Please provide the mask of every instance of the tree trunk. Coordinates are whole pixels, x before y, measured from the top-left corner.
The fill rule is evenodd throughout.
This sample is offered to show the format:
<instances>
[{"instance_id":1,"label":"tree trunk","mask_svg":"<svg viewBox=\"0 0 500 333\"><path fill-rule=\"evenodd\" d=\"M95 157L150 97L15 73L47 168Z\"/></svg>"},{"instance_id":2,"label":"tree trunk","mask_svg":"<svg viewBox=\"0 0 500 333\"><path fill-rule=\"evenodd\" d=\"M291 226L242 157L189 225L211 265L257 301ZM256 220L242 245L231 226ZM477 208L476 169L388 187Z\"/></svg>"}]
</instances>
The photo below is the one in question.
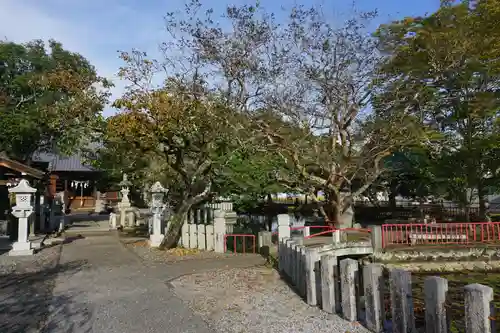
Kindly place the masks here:
<instances>
[{"instance_id":1,"label":"tree trunk","mask_svg":"<svg viewBox=\"0 0 500 333\"><path fill-rule=\"evenodd\" d=\"M184 202L174 214L170 217L169 222L169 227L165 236L162 242L159 247L159 249L170 249L176 247L181 236L182 227L186 219L187 215L189 211L193 205L190 200Z\"/></svg>"},{"instance_id":2,"label":"tree trunk","mask_svg":"<svg viewBox=\"0 0 500 333\"><path fill-rule=\"evenodd\" d=\"M326 197L326 201L320 210L325 218L327 224L332 227L339 228L351 228L354 214L353 208L352 199L349 194L342 195L339 197L334 193L329 193Z\"/></svg>"},{"instance_id":3,"label":"tree trunk","mask_svg":"<svg viewBox=\"0 0 500 333\"><path fill-rule=\"evenodd\" d=\"M486 199L486 195L484 187L482 182L481 179L478 183L477 191L478 191L479 211L479 217L482 221L486 221L487 219L487 214Z\"/></svg>"},{"instance_id":4,"label":"tree trunk","mask_svg":"<svg viewBox=\"0 0 500 333\"><path fill-rule=\"evenodd\" d=\"M170 224L165 236L162 242L159 247L161 249L167 249L174 248L177 246L179 239L181 235L182 227L184 223L188 213L193 206L204 201L209 198L209 193L210 185L208 185L205 190L201 193L193 197L187 198L185 196L181 203L176 210L169 220Z\"/></svg>"},{"instance_id":5,"label":"tree trunk","mask_svg":"<svg viewBox=\"0 0 500 333\"><path fill-rule=\"evenodd\" d=\"M389 201L389 205L391 212L395 212L397 208L397 204L396 199L398 187L397 185L398 184L393 181L390 185L389 193L388 197Z\"/></svg>"}]
</instances>

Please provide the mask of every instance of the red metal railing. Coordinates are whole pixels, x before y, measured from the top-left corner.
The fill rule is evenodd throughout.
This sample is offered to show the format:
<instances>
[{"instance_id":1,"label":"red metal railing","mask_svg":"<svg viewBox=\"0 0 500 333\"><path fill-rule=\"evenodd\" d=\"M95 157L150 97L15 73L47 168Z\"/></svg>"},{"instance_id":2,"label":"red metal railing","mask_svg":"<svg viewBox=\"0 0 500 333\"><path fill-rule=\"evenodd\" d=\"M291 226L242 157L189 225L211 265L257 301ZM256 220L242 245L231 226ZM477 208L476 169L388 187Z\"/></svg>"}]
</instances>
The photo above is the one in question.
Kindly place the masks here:
<instances>
[{"instance_id":1,"label":"red metal railing","mask_svg":"<svg viewBox=\"0 0 500 333\"><path fill-rule=\"evenodd\" d=\"M500 241L500 222L481 222L479 223L447 223L425 224L386 224L382 225L382 247L398 246L405 245L409 246L427 244L442 245L449 244L468 245L476 243L491 243Z\"/></svg>"},{"instance_id":2,"label":"red metal railing","mask_svg":"<svg viewBox=\"0 0 500 333\"><path fill-rule=\"evenodd\" d=\"M232 243L233 247L233 252L235 253L239 252L238 249L238 245L237 240L239 237L242 241L242 244L241 249L243 250L239 253L247 253L246 249L248 244L245 240L246 238L250 238L252 243L252 253L256 253L256 236L252 234L225 234L224 237L224 252L227 252L228 248L227 243L228 238L230 237L234 238Z\"/></svg>"},{"instance_id":3,"label":"red metal railing","mask_svg":"<svg viewBox=\"0 0 500 333\"><path fill-rule=\"evenodd\" d=\"M309 239L313 237L320 236L331 235L336 231L344 231L348 232L351 231L363 233L370 233L371 231L370 229L362 228L344 228L338 229L334 227L328 226L321 226L315 225L317 226L306 226L294 227L290 227L291 232L301 230L303 230L307 228L315 230L327 229L326 230L313 233L310 231L308 235L304 235L304 239ZM278 232L273 232L271 236L276 237L278 236ZM277 244L277 239L276 242Z\"/></svg>"}]
</instances>

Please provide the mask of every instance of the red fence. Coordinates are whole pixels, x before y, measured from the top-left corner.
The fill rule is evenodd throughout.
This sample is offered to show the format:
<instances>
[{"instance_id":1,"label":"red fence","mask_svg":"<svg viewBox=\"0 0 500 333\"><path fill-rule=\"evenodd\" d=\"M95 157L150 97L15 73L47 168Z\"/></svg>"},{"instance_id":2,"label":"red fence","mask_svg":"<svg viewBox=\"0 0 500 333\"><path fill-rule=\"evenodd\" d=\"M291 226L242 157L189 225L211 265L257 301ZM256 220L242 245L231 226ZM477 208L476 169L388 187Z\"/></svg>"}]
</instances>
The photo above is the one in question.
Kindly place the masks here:
<instances>
[{"instance_id":1,"label":"red fence","mask_svg":"<svg viewBox=\"0 0 500 333\"><path fill-rule=\"evenodd\" d=\"M230 251L234 253L256 253L256 236L252 234L224 234L224 252ZM228 242L228 238L231 239Z\"/></svg>"},{"instance_id":2,"label":"red fence","mask_svg":"<svg viewBox=\"0 0 500 333\"><path fill-rule=\"evenodd\" d=\"M449 244L468 245L472 244L500 242L500 222L483 222L479 223L448 223L426 224L386 224L382 225L382 247L385 248L392 246L398 246L405 245L409 246L426 244L443 245Z\"/></svg>"},{"instance_id":3,"label":"red fence","mask_svg":"<svg viewBox=\"0 0 500 333\"><path fill-rule=\"evenodd\" d=\"M328 226L324 226L314 225L312 226L289 227L292 235L294 231L295 232L300 231L304 237L304 239L308 239L319 236L332 236L334 231L347 232L351 232L363 234L367 234L371 233L371 229L361 228L344 228L338 229L334 227ZM273 243L278 244L278 231L272 233Z\"/></svg>"}]
</instances>

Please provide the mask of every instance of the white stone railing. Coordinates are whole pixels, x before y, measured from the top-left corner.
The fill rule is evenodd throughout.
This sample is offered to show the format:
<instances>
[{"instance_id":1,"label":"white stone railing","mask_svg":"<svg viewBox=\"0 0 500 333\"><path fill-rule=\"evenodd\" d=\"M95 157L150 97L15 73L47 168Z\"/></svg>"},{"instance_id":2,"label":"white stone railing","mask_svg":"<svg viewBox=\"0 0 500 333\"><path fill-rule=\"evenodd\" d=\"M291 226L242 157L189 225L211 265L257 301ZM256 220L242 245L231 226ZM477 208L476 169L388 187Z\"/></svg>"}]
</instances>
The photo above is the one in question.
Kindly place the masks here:
<instances>
[{"instance_id":1,"label":"white stone railing","mask_svg":"<svg viewBox=\"0 0 500 333\"><path fill-rule=\"evenodd\" d=\"M280 272L293 284L300 295L304 297L310 306L319 306L328 313L338 313L348 321L359 321L372 332L382 332L388 330L394 332L416 332L411 276L409 271L398 269L390 270L388 277L384 276L384 267L380 264L369 264L360 268L357 260L349 259L337 260L342 255L335 246L329 245L314 248L303 246L300 239L285 238L280 240L278 260ZM463 288L464 305L462 318L449 318L464 323L466 333L493 333L491 321L494 314L490 305L493 300L494 291L491 287L479 284L469 284ZM448 289L448 280L434 276L426 278L424 284L425 332L434 333L448 333L450 328L446 302ZM387 324L384 304L386 284L389 284L390 300L391 322Z\"/></svg>"},{"instance_id":2,"label":"white stone railing","mask_svg":"<svg viewBox=\"0 0 500 333\"><path fill-rule=\"evenodd\" d=\"M219 210L208 212L204 210L202 212L194 211L195 214L189 215L186 219L182 227L182 234L178 244L185 248L197 249L210 251L214 251L220 253L224 253L224 245L226 230L226 212ZM201 217L198 220L197 217Z\"/></svg>"}]
</instances>

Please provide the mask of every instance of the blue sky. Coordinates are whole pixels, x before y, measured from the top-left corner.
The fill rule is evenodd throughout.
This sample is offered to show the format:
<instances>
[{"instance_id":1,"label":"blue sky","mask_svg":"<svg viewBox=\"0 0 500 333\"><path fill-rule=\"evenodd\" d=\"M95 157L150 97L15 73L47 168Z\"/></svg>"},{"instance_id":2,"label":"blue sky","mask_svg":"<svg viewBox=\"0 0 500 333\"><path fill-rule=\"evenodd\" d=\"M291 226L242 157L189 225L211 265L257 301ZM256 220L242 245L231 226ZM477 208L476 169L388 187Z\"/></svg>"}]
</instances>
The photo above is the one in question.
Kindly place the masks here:
<instances>
[{"instance_id":1,"label":"blue sky","mask_svg":"<svg viewBox=\"0 0 500 333\"><path fill-rule=\"evenodd\" d=\"M66 48L82 54L96 66L100 74L113 80L116 86L113 90L113 98L119 97L125 84L116 79L116 72L121 64L117 51L135 48L152 53L156 52L158 43L168 38L163 26L163 16L168 12L175 11L183 7L185 0L26 0L0 0L0 38L18 42L24 42L34 39L55 39L63 43ZM378 24L406 16L422 15L437 9L439 5L439 0L406 1L402 0L356 0L356 8L363 10L378 9L379 17L374 23L374 29ZM270 11L279 12L281 7L290 7L296 4L323 4L336 17L341 18L343 13L347 13L352 5L352 0L315 0L311 1L299 0L261 0L261 5ZM222 11L227 4L255 3L255 0L235 0L231 1L219 0L206 1L201 0L202 3L214 8L216 12ZM114 112L110 109L106 109L106 116Z\"/></svg>"}]
</instances>

